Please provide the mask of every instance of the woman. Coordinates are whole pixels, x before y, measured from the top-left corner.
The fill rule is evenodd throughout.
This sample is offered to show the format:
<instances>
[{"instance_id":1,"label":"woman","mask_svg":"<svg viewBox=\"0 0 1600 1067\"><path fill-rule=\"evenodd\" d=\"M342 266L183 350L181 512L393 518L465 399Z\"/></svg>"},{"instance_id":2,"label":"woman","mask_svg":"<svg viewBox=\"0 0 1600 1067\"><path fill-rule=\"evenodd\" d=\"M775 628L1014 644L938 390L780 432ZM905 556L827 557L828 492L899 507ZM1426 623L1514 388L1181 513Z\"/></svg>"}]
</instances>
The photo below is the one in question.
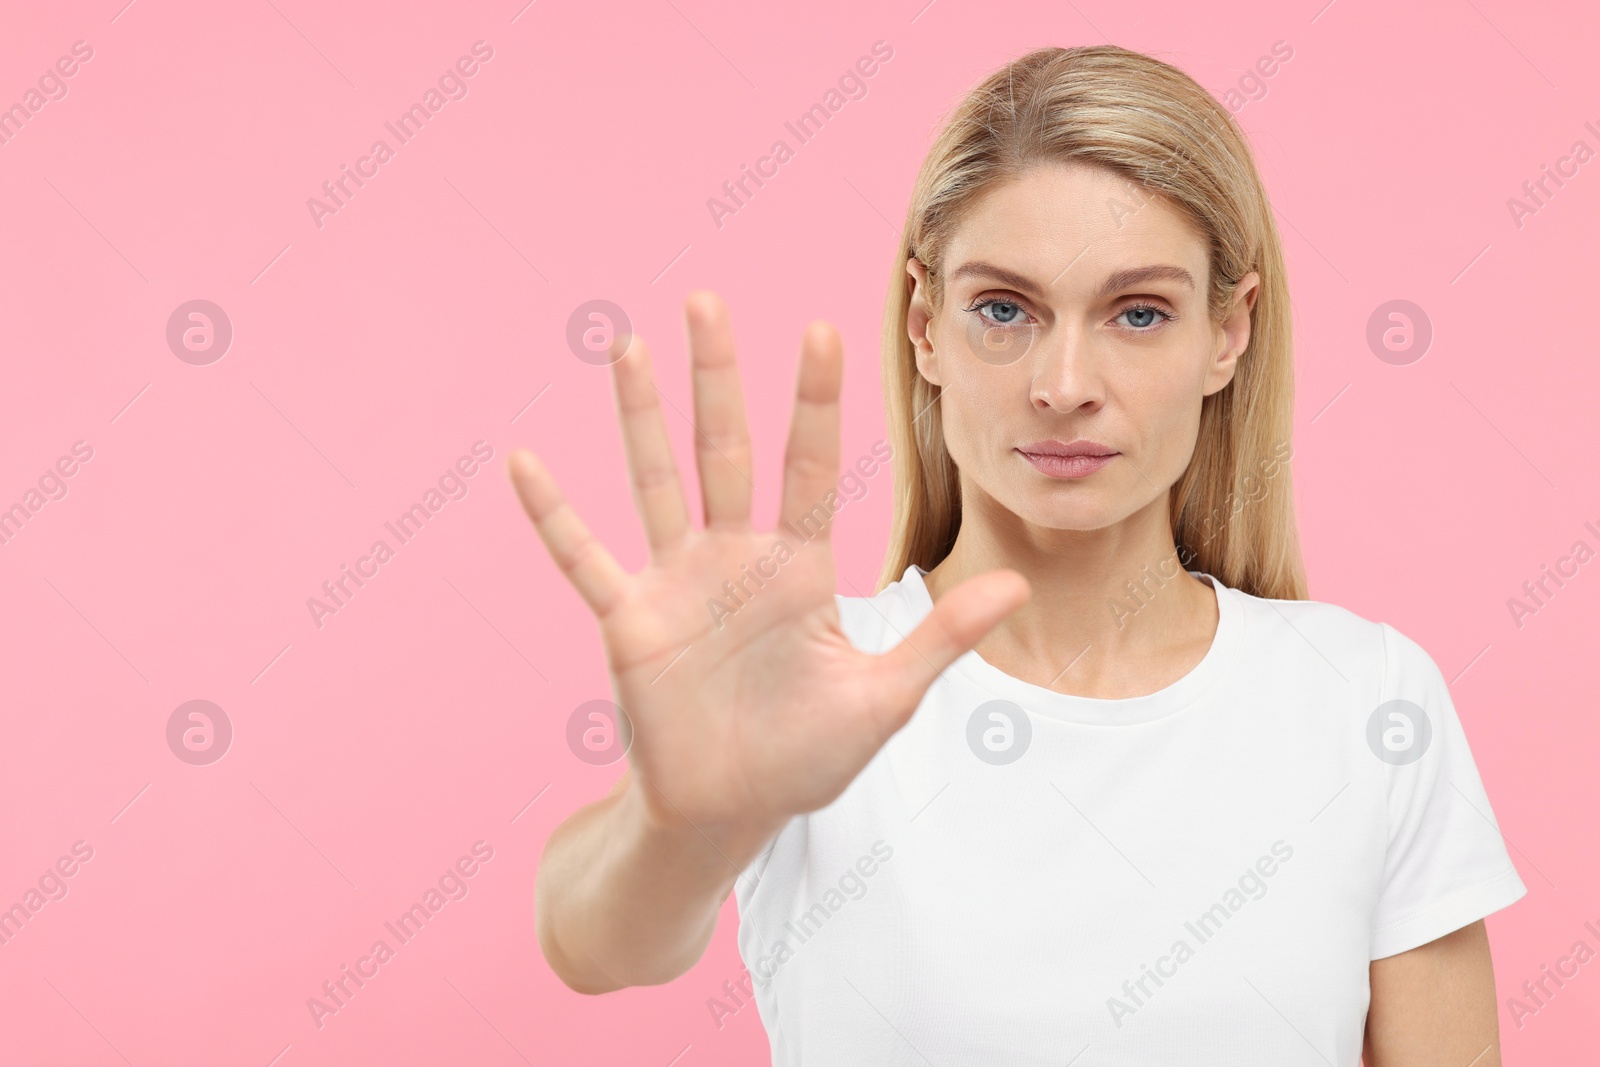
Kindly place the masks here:
<instances>
[{"instance_id":1,"label":"woman","mask_svg":"<svg viewBox=\"0 0 1600 1067\"><path fill-rule=\"evenodd\" d=\"M630 766L609 796L574 813L548 840L537 886L538 935L547 961L572 989L591 993L672 980L700 958L727 893L736 890L747 981L728 1000L755 999L779 1064L1329 1064L1486 1066L1499 1063L1493 973L1482 918L1526 893L1504 849L1443 677L1425 651L1392 628L1307 599L1290 497L1291 336L1284 266L1269 204L1239 127L1189 76L1146 56L1113 47L1036 50L988 78L954 112L919 173L891 286L883 351L896 492L893 538L877 594L836 597L827 521L838 506L841 343L824 323L805 332L777 529L754 532L749 513L753 470L728 315L711 293L687 301L704 529L691 528L642 342L618 342L614 381L650 564L630 575L592 538L531 453L511 456L511 477L548 550L599 618L618 702L632 723Z\"/></svg>"}]
</instances>

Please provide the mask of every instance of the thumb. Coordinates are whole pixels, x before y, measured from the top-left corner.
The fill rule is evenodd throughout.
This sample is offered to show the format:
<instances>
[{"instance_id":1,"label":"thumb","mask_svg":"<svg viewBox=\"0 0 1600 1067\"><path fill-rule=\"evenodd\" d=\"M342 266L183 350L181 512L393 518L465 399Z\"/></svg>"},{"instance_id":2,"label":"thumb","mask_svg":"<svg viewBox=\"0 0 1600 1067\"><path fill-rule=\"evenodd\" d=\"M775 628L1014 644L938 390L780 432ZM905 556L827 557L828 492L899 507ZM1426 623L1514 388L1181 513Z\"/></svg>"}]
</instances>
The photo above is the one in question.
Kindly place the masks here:
<instances>
[{"instance_id":1,"label":"thumb","mask_svg":"<svg viewBox=\"0 0 1600 1067\"><path fill-rule=\"evenodd\" d=\"M877 658L879 690L886 696L882 709L889 720L883 724L889 734L900 728L911 716L927 690L943 670L968 651L1006 617L1027 601L1031 591L1026 579L1015 570L1003 569L986 572L963 581L941 597L926 618L901 642Z\"/></svg>"}]
</instances>

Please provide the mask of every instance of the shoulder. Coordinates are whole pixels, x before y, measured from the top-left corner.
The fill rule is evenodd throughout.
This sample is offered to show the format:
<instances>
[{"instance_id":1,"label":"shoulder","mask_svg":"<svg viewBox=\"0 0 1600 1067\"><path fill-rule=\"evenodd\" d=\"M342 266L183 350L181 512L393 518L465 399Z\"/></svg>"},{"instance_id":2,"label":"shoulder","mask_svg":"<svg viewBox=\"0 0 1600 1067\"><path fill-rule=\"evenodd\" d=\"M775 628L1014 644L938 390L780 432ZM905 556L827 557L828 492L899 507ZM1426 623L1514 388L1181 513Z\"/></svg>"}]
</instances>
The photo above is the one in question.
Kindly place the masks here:
<instances>
[{"instance_id":1,"label":"shoulder","mask_svg":"<svg viewBox=\"0 0 1600 1067\"><path fill-rule=\"evenodd\" d=\"M1308 669L1314 676L1329 670L1350 683L1360 683L1360 688L1381 689L1400 634L1385 622L1379 622L1324 600L1279 600L1230 589L1242 617L1243 644L1251 661L1274 665L1298 673Z\"/></svg>"},{"instance_id":2,"label":"shoulder","mask_svg":"<svg viewBox=\"0 0 1600 1067\"><path fill-rule=\"evenodd\" d=\"M1369 644L1377 647L1381 644L1383 623L1371 620L1337 604L1316 600L1295 600L1260 597L1235 589L1231 589L1250 621L1265 627L1285 627L1343 644Z\"/></svg>"},{"instance_id":3,"label":"shoulder","mask_svg":"<svg viewBox=\"0 0 1600 1067\"><path fill-rule=\"evenodd\" d=\"M1393 694L1416 683L1431 687L1440 674L1435 662L1417 642L1388 623L1370 619L1337 604L1316 600L1291 600L1260 597L1224 585L1223 594L1235 611L1240 644L1249 660L1313 681L1317 676L1336 677L1374 694ZM932 606L920 574L913 568L871 596L835 594L842 628L856 648L876 654L888 650L916 627Z\"/></svg>"},{"instance_id":4,"label":"shoulder","mask_svg":"<svg viewBox=\"0 0 1600 1067\"><path fill-rule=\"evenodd\" d=\"M1241 609L1246 644L1253 657L1268 657L1284 665L1320 664L1352 683L1359 679L1381 692L1394 692L1403 679L1430 681L1440 673L1430 655L1415 641L1390 624L1365 617L1336 604L1315 600L1287 600L1261 597L1229 589Z\"/></svg>"}]
</instances>

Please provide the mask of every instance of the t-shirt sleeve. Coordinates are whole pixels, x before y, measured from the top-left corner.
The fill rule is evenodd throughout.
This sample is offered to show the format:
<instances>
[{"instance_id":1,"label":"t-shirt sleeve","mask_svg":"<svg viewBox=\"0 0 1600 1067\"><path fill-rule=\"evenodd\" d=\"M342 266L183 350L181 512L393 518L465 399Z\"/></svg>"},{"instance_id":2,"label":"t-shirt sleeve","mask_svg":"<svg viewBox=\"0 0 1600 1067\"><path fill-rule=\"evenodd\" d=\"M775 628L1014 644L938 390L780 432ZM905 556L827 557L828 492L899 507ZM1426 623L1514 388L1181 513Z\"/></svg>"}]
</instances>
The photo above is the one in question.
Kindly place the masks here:
<instances>
[{"instance_id":1,"label":"t-shirt sleeve","mask_svg":"<svg viewBox=\"0 0 1600 1067\"><path fill-rule=\"evenodd\" d=\"M1417 947L1474 922L1520 899L1527 891L1509 857L1444 678L1433 660L1420 646L1386 624L1382 626L1386 661L1382 701L1367 724L1368 745L1386 765L1389 822L1387 849L1372 925L1370 958L1375 960Z\"/></svg>"}]
</instances>

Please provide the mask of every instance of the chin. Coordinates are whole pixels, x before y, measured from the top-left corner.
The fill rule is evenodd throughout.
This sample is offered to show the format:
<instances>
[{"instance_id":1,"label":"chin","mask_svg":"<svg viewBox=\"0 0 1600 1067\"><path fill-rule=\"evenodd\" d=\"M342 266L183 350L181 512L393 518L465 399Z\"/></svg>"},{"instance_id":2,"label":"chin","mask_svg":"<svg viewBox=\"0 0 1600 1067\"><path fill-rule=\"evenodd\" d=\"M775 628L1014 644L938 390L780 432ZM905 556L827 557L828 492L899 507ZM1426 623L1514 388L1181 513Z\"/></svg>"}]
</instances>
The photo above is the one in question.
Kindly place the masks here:
<instances>
[{"instance_id":1,"label":"chin","mask_svg":"<svg viewBox=\"0 0 1600 1067\"><path fill-rule=\"evenodd\" d=\"M1135 502L1112 498L1111 494L1079 484L1046 486L1043 491L1037 486L1025 488L1010 494L1012 501L1001 500L1017 516L1032 525L1052 529L1086 531L1104 528L1124 518L1135 510Z\"/></svg>"}]
</instances>

